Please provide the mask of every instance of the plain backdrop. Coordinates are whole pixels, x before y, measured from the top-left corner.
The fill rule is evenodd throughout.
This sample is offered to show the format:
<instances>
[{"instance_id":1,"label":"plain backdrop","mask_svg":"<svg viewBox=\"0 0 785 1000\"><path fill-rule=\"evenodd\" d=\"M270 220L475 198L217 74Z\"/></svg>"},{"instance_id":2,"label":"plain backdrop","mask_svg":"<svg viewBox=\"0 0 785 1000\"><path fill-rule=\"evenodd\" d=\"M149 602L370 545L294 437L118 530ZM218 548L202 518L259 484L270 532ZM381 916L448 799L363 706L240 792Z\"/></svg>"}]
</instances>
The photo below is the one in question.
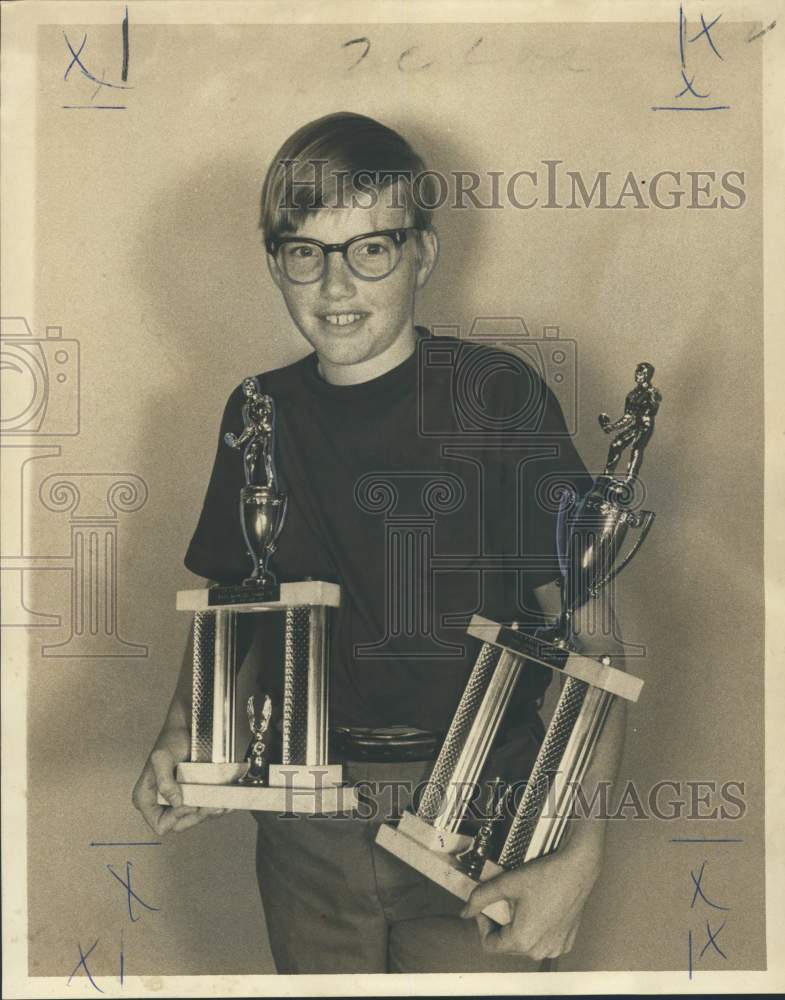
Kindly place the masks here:
<instances>
[{"instance_id":1,"label":"plain backdrop","mask_svg":"<svg viewBox=\"0 0 785 1000\"><path fill-rule=\"evenodd\" d=\"M116 973L121 939L127 975L272 972L253 866L253 821L237 813L151 847L96 849L90 842L152 840L129 798L160 725L175 682L189 621L173 609L176 589L199 584L181 565L202 501L225 397L244 375L292 362L306 351L266 273L257 224L259 191L267 162L289 132L308 120L339 109L371 114L400 130L437 170L539 170L549 158L586 175L610 170L615 191L629 170L643 183L658 170L744 171L746 202L740 210L555 210L439 211L436 218L442 249L437 271L417 304L418 323L459 325L465 336L475 316L522 316L535 337L549 324L576 345L578 445L590 469L602 468L607 441L595 425L598 411L620 412L637 361L652 360L664 400L644 468L648 505L658 513L652 535L620 585L620 614L627 636L646 650L629 668L646 680L642 698L630 712L620 781L634 780L644 796L657 781L743 781L747 814L737 822L635 819L611 823L603 876L588 905L579 939L563 968L599 970L686 969L688 930L704 945L707 919L720 924L726 961L709 947L700 967L750 969L765 965L763 914L762 270L760 57L746 25L726 23L715 36L724 59L696 44L689 49L698 85L731 109L704 115L652 112L681 89L675 8L673 24L518 25L146 26L131 20L128 92L99 88L74 68L59 26L39 30L36 156L36 336L53 323L81 344L81 433L61 441L62 455L31 464L26 484L30 554L55 555L69 550L68 515L44 509L37 496L41 479L54 472L134 472L150 490L143 509L119 518L117 615L123 639L148 646L148 656L92 659L43 658L40 646L66 638L68 629L30 629L28 831L30 974L67 976L94 939L93 972ZM121 48L119 25L68 31L94 75L117 81ZM52 572L28 575L27 602L37 610L70 618L68 575ZM691 876L706 861L705 892L728 912L695 909ZM156 912L134 904L107 866L124 876L131 861L134 889ZM698 836L732 837L737 843L690 845L675 839ZM63 108L92 102L126 104L123 111Z\"/></svg>"}]
</instances>

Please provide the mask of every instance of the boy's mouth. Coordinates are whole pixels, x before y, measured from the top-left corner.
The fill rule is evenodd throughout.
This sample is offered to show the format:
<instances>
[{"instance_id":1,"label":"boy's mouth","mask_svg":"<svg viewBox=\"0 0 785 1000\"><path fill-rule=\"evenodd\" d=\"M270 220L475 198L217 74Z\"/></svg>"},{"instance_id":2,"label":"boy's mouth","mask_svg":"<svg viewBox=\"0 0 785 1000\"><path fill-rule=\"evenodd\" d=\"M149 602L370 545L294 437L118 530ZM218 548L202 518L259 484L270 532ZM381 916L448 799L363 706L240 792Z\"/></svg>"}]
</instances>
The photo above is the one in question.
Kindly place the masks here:
<instances>
[{"instance_id":1,"label":"boy's mouth","mask_svg":"<svg viewBox=\"0 0 785 1000\"><path fill-rule=\"evenodd\" d=\"M356 325L366 318L368 314L363 312L353 311L340 311L320 314L320 318L330 326L337 328L343 328Z\"/></svg>"}]
</instances>

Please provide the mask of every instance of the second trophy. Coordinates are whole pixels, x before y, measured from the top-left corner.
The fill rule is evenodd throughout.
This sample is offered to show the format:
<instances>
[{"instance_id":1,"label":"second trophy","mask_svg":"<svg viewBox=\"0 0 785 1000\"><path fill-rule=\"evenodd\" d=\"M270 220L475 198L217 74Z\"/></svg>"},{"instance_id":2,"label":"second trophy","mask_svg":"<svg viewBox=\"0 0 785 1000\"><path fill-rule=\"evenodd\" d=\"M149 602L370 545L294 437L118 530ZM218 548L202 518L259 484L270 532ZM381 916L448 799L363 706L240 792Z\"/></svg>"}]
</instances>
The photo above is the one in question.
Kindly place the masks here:
<instances>
[{"instance_id":1,"label":"second trophy","mask_svg":"<svg viewBox=\"0 0 785 1000\"><path fill-rule=\"evenodd\" d=\"M602 595L604 589L637 552L653 523L654 512L633 510L630 501L645 446L652 434L661 394L650 383L654 367L644 362L635 369L635 386L626 399L624 415L614 423L601 414L600 425L607 433L618 432L611 443L606 470L580 500L574 494L563 502L558 517L557 546L561 570L561 614L556 627L533 635L474 615L467 631L483 643L416 811L405 812L397 826L381 825L376 842L460 898L468 899L477 883L557 850L565 835L576 788L583 779L614 697L637 701L643 681L611 666L610 657L583 656L573 645L576 612ZM548 668L563 679L561 692L530 774L510 818L501 849L494 849L496 827L504 827L505 813L510 811L509 798L495 782L485 821L474 838L464 831L466 814L517 681L528 660ZM506 900L489 905L484 913L501 924L509 923L512 915ZM627 445L632 453L626 474L615 474L616 463Z\"/></svg>"}]
</instances>

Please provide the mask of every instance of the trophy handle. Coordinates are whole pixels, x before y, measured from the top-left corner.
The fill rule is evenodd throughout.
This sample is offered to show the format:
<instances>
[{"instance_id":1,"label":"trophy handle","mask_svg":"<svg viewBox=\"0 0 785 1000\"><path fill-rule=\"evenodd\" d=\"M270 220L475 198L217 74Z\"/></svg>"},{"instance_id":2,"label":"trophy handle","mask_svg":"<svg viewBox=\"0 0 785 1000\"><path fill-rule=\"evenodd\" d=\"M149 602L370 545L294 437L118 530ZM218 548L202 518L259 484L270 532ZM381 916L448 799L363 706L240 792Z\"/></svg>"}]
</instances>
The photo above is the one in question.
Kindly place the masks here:
<instances>
[{"instance_id":1,"label":"trophy handle","mask_svg":"<svg viewBox=\"0 0 785 1000\"><path fill-rule=\"evenodd\" d=\"M282 530L288 511L288 493L283 495L282 509L277 531L276 530L275 539L276 542Z\"/></svg>"},{"instance_id":2,"label":"trophy handle","mask_svg":"<svg viewBox=\"0 0 785 1000\"><path fill-rule=\"evenodd\" d=\"M288 509L288 494L283 494L281 498L281 512L274 535L267 549L267 558L271 557L275 552L277 548L277 541L284 525Z\"/></svg>"},{"instance_id":3,"label":"trophy handle","mask_svg":"<svg viewBox=\"0 0 785 1000\"><path fill-rule=\"evenodd\" d=\"M651 511L641 511L642 521L642 525L635 542L632 546L629 551L618 564L613 566L607 574L591 588L591 596L596 597L597 593L612 580L622 571L635 555L645 539L652 525L655 518L655 513Z\"/></svg>"},{"instance_id":4,"label":"trophy handle","mask_svg":"<svg viewBox=\"0 0 785 1000\"><path fill-rule=\"evenodd\" d=\"M561 495L556 520L556 549L561 573L563 577L567 576L569 564L568 546L570 530L570 515L574 510L577 498L575 491L566 491Z\"/></svg>"}]
</instances>

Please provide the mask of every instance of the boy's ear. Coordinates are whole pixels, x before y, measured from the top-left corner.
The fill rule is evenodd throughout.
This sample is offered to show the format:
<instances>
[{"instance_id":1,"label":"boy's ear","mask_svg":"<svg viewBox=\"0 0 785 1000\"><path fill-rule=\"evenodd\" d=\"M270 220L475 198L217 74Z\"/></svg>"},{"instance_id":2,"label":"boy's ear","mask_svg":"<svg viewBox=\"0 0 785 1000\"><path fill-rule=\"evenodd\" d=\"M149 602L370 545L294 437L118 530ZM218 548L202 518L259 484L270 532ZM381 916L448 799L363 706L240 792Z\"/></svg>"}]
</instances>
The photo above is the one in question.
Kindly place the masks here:
<instances>
[{"instance_id":1,"label":"boy's ear","mask_svg":"<svg viewBox=\"0 0 785 1000\"><path fill-rule=\"evenodd\" d=\"M437 263L439 251L439 242L435 229L427 229L417 232L418 245L416 281L418 289L424 287Z\"/></svg>"},{"instance_id":2,"label":"boy's ear","mask_svg":"<svg viewBox=\"0 0 785 1000\"><path fill-rule=\"evenodd\" d=\"M272 279L278 288L281 289L284 279L283 275L274 256L265 250L268 269Z\"/></svg>"}]
</instances>

